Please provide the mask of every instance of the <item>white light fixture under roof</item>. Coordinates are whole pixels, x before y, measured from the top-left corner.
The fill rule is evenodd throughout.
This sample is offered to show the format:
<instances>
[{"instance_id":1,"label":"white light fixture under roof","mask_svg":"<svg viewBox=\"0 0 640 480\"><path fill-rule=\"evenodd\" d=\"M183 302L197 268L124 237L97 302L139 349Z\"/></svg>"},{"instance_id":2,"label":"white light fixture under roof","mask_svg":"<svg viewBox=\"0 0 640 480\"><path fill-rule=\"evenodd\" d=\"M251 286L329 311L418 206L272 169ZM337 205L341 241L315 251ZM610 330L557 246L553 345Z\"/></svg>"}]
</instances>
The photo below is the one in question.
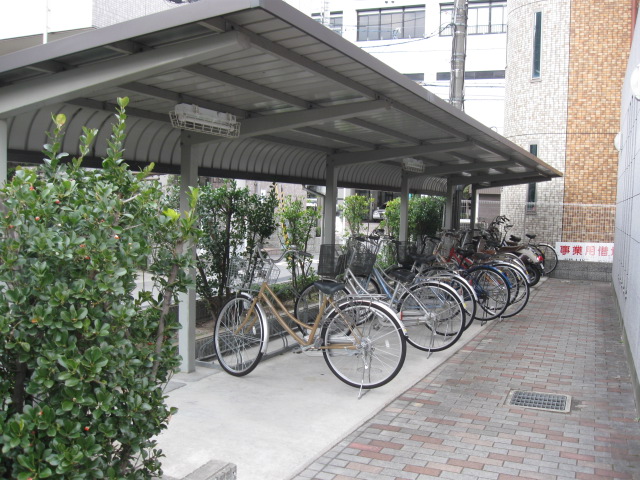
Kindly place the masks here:
<instances>
[{"instance_id":1,"label":"white light fixture under roof","mask_svg":"<svg viewBox=\"0 0 640 480\"><path fill-rule=\"evenodd\" d=\"M169 112L171 123L174 128L179 128L185 130L231 138L235 138L239 136L240 123L236 119L234 115L228 113L224 113L202 108L196 105L184 104L178 104L173 111Z\"/></svg>"},{"instance_id":2,"label":"white light fixture under roof","mask_svg":"<svg viewBox=\"0 0 640 480\"><path fill-rule=\"evenodd\" d=\"M406 171L414 173L424 173L425 168L425 164L421 160L412 158L404 158L402 168Z\"/></svg>"}]
</instances>

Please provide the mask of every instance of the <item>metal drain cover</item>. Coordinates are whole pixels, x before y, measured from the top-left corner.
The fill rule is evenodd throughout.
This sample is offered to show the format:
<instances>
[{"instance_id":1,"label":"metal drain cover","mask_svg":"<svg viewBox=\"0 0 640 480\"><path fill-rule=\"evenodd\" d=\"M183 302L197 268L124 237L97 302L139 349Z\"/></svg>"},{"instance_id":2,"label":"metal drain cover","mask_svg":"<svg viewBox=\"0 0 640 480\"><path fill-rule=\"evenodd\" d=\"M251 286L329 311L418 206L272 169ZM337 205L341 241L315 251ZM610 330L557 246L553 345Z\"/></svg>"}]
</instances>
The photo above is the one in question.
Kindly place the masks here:
<instances>
[{"instance_id":1,"label":"metal drain cover","mask_svg":"<svg viewBox=\"0 0 640 480\"><path fill-rule=\"evenodd\" d=\"M552 394L536 392L529 392L514 390L509 393L506 403L510 405L518 406L556 412L567 413L570 411L571 401L571 397L567 395Z\"/></svg>"}]
</instances>

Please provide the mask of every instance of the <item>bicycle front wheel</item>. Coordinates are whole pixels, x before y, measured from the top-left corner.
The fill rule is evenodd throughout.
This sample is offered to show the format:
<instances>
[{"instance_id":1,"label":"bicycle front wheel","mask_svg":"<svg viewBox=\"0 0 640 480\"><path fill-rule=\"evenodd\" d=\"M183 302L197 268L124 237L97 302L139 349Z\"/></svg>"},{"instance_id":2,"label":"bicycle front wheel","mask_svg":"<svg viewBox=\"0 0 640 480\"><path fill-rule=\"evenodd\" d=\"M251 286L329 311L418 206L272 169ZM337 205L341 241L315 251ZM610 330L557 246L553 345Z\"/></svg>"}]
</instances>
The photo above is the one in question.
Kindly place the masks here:
<instances>
[{"instance_id":1,"label":"bicycle front wheel","mask_svg":"<svg viewBox=\"0 0 640 480\"><path fill-rule=\"evenodd\" d=\"M248 374L256 367L263 355L263 347L266 340L267 330L266 321L257 306L249 313L253 298L248 295L239 295L229 300L222 308L214 326L214 347L216 356L221 367L228 373L235 376L243 376Z\"/></svg>"},{"instance_id":2,"label":"bicycle front wheel","mask_svg":"<svg viewBox=\"0 0 640 480\"><path fill-rule=\"evenodd\" d=\"M323 355L329 368L336 377L348 385L359 388L370 389L382 386L392 380L402 368L406 355L406 338L402 326L391 309L369 299L350 299L340 302L338 309L332 311L324 322L324 326L321 334Z\"/></svg>"},{"instance_id":3,"label":"bicycle front wheel","mask_svg":"<svg viewBox=\"0 0 640 480\"><path fill-rule=\"evenodd\" d=\"M431 281L418 284L412 287L401 299L399 307L400 318L408 333L407 342L420 350L433 352L445 350L457 342L465 329L466 312L461 299L451 286L438 282Z\"/></svg>"},{"instance_id":4,"label":"bicycle front wheel","mask_svg":"<svg viewBox=\"0 0 640 480\"><path fill-rule=\"evenodd\" d=\"M477 295L479 308L477 312L477 318L483 321L491 320L502 316L509 305L510 301L510 286L506 277L498 271L489 267L477 266L479 267L473 267L465 272L464 276L469 279Z\"/></svg>"}]
</instances>

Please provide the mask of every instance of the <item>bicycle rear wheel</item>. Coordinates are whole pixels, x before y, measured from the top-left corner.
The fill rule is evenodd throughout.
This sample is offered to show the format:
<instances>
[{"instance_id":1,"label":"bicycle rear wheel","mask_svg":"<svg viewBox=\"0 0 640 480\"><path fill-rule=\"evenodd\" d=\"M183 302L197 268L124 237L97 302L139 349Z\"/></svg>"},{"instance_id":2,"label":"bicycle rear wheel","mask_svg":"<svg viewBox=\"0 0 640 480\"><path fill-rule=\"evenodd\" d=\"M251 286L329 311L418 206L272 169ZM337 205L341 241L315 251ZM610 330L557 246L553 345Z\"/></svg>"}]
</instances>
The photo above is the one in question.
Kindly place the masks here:
<instances>
[{"instance_id":1,"label":"bicycle rear wheel","mask_svg":"<svg viewBox=\"0 0 640 480\"><path fill-rule=\"evenodd\" d=\"M251 372L259 363L263 354L263 347L267 337L268 328L265 320L261 312L257 307L248 315L253 299L250 295L240 294L227 302L221 310L214 327L214 347L216 356L221 367L228 373L235 376L244 376Z\"/></svg>"},{"instance_id":2,"label":"bicycle rear wheel","mask_svg":"<svg viewBox=\"0 0 640 480\"><path fill-rule=\"evenodd\" d=\"M406 355L406 339L403 328L392 310L381 304L367 299L349 298L340 302L338 310L333 310L324 321L324 326L321 334L323 355L329 368L335 376L348 385L359 388L370 389L384 385L393 379L402 368Z\"/></svg>"},{"instance_id":3,"label":"bicycle rear wheel","mask_svg":"<svg viewBox=\"0 0 640 480\"><path fill-rule=\"evenodd\" d=\"M558 258L556 250L552 246L548 244L541 243L537 245L537 247L543 255L544 259L543 266L544 264L544 274L547 275L554 271L556 269L558 262Z\"/></svg>"},{"instance_id":4,"label":"bicycle rear wheel","mask_svg":"<svg viewBox=\"0 0 640 480\"><path fill-rule=\"evenodd\" d=\"M466 313L464 330L466 330L473 322L476 317L477 307L477 297L475 291L463 277L454 272L443 271L442 273L436 274L430 277L421 277L422 279L433 280L449 285L453 288L461 299Z\"/></svg>"},{"instance_id":5,"label":"bicycle rear wheel","mask_svg":"<svg viewBox=\"0 0 640 480\"><path fill-rule=\"evenodd\" d=\"M509 305L510 299L510 286L507 278L497 270L490 267L478 266L470 269L464 272L464 276L470 280L477 296L479 308L477 314L477 318L483 321L491 320L502 316Z\"/></svg>"},{"instance_id":6,"label":"bicycle rear wheel","mask_svg":"<svg viewBox=\"0 0 640 480\"><path fill-rule=\"evenodd\" d=\"M433 352L445 350L457 342L465 329L466 312L460 298L453 288L446 284L433 281L428 281L412 286L410 290L404 294L400 301L399 310L400 318L408 333L407 342L420 350Z\"/></svg>"},{"instance_id":7,"label":"bicycle rear wheel","mask_svg":"<svg viewBox=\"0 0 640 480\"><path fill-rule=\"evenodd\" d=\"M498 264L494 265L508 278L511 287L510 294L510 301L509 305L501 317L505 318L511 317L521 312L527 304L530 296L530 289L526 275L520 269L508 264Z\"/></svg>"}]
</instances>

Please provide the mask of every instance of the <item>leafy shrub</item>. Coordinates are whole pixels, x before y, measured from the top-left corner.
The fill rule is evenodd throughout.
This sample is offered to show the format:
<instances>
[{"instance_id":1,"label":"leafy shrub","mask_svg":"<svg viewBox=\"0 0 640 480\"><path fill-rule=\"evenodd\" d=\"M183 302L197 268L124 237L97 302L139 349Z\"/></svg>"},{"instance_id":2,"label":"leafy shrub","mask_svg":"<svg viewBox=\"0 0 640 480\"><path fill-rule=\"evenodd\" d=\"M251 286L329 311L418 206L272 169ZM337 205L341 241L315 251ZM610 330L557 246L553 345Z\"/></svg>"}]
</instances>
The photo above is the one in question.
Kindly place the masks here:
<instances>
[{"instance_id":1,"label":"leafy shrub","mask_svg":"<svg viewBox=\"0 0 640 480\"><path fill-rule=\"evenodd\" d=\"M225 288L228 284L230 258L234 256L243 256L253 264L256 264L255 246L273 234L276 229L275 211L278 205L274 185L266 196L251 194L247 188L238 189L235 181L229 180L217 188L205 184L201 189L198 204L198 216L200 220L200 227L203 233L199 243L197 288L200 295L206 299L210 312L216 314L226 293Z\"/></svg>"},{"instance_id":2,"label":"leafy shrub","mask_svg":"<svg viewBox=\"0 0 640 480\"><path fill-rule=\"evenodd\" d=\"M344 216L346 221L350 236L355 236L360 235L364 219L366 219L369 213L370 208L375 199L369 198L359 195L352 195L344 198Z\"/></svg>"},{"instance_id":3,"label":"leafy shrub","mask_svg":"<svg viewBox=\"0 0 640 480\"><path fill-rule=\"evenodd\" d=\"M161 473L160 453L153 438L165 428L172 409L165 405L162 387L179 364L179 355L169 339L179 327L177 320L168 313L177 293L189 284L184 272L190 263L189 244L194 239L195 215L162 208L160 184L148 178L151 168L134 175L123 160L127 99L118 99L119 106L102 169L88 170L80 165L98 131L86 129L80 139L81 156L63 164L64 153L60 153L65 116L54 116L55 128L44 148L47 157L38 169L19 169L0 193L0 260L0 478L39 479L149 478ZM139 271L149 272L159 293L155 298L147 291L133 297ZM194 209L197 191L192 191L191 204Z\"/></svg>"},{"instance_id":4,"label":"leafy shrub","mask_svg":"<svg viewBox=\"0 0 640 480\"><path fill-rule=\"evenodd\" d=\"M315 235L317 222L321 215L320 209L306 207L301 200L288 196L282 199L278 211L278 216L282 243L285 249L299 249L306 252L308 248L308 244L313 235ZM308 283L316 278L311 267L311 258L301 257L295 259L289 255L287 262L288 268L291 274L291 283L296 291L300 292Z\"/></svg>"}]
</instances>

